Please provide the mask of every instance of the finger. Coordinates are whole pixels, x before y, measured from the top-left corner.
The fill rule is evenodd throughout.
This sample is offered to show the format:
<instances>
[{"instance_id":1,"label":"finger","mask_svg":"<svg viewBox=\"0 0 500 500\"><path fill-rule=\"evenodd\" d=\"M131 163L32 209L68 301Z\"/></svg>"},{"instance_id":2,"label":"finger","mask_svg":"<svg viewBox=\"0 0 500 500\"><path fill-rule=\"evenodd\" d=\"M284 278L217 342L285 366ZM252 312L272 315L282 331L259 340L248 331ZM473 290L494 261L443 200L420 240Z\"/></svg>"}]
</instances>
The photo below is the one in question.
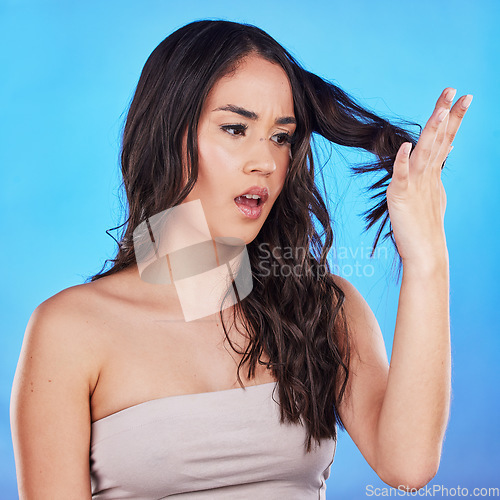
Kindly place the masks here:
<instances>
[{"instance_id":1,"label":"finger","mask_svg":"<svg viewBox=\"0 0 500 500\"><path fill-rule=\"evenodd\" d=\"M447 126L449 114L441 123L438 128L437 134L435 140L433 144L431 153L430 158L430 165L435 165L436 158L437 158L442 145L445 139L445 134ZM454 98L456 94L456 89L450 87L446 87L443 91L436 104L435 110L441 107L441 108L450 109Z\"/></svg>"},{"instance_id":2,"label":"finger","mask_svg":"<svg viewBox=\"0 0 500 500\"><path fill-rule=\"evenodd\" d=\"M438 131L432 147L430 158L430 164L433 165L436 158L439 153L442 144L445 138L446 128L448 124L448 115L441 123L438 128ZM441 93L434 109L436 110L439 108L444 108L449 110L457 92L457 90L452 87L446 87Z\"/></svg>"},{"instance_id":3,"label":"finger","mask_svg":"<svg viewBox=\"0 0 500 500\"><path fill-rule=\"evenodd\" d=\"M422 132L423 138L415 154L416 158L420 159L421 164L421 168L425 168L428 162L433 163L437 156L443 141L444 141L447 122L447 117L437 124L437 128L434 136L432 136L433 124L431 116L431 120L424 136ZM436 103L433 113L433 115L438 115L443 112L443 109L449 110L456 94L456 89L447 86L442 92Z\"/></svg>"},{"instance_id":4,"label":"finger","mask_svg":"<svg viewBox=\"0 0 500 500\"><path fill-rule=\"evenodd\" d=\"M455 104L451 110L450 113L449 121L446 133L446 138L447 146L451 145L461 124L464 117L472 101L473 96L469 94L468 95L462 96Z\"/></svg>"},{"instance_id":5,"label":"finger","mask_svg":"<svg viewBox=\"0 0 500 500\"><path fill-rule=\"evenodd\" d=\"M448 87L443 90L443 91L437 101L434 110L436 110L439 108L445 108L449 110L451 107L452 103L457 91L453 87Z\"/></svg>"},{"instance_id":6,"label":"finger","mask_svg":"<svg viewBox=\"0 0 500 500\"><path fill-rule=\"evenodd\" d=\"M433 113L427 122L420 136L416 146L413 152L412 157L418 170L424 170L428 163L432 154L439 127L450 111L445 107L440 106L435 108Z\"/></svg>"},{"instance_id":7,"label":"finger","mask_svg":"<svg viewBox=\"0 0 500 500\"><path fill-rule=\"evenodd\" d=\"M436 158L435 163L441 166L449 153L449 149L455 137L465 115L472 101L473 96L468 94L469 95L462 96L455 104L452 108L449 115L448 122L441 150Z\"/></svg>"},{"instance_id":8,"label":"finger","mask_svg":"<svg viewBox=\"0 0 500 500\"><path fill-rule=\"evenodd\" d=\"M441 123L438 128L437 134L432 148L429 164L430 168L434 168L436 164L443 147L445 140L447 127L448 125L449 113Z\"/></svg>"},{"instance_id":9,"label":"finger","mask_svg":"<svg viewBox=\"0 0 500 500\"><path fill-rule=\"evenodd\" d=\"M412 143L408 142L404 142L400 147L396 155L395 162L394 162L392 178L395 183L399 183L406 184L409 178L409 160Z\"/></svg>"}]
</instances>

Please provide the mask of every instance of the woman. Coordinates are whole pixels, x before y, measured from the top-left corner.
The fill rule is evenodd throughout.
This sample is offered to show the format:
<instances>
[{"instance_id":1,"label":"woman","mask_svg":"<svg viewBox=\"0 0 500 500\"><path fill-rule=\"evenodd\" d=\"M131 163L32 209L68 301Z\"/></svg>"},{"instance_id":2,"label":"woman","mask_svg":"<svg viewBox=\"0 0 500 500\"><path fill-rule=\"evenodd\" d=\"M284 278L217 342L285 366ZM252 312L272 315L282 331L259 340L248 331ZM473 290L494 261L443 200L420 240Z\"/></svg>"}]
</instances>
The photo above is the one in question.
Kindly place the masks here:
<instances>
[{"instance_id":1,"label":"woman","mask_svg":"<svg viewBox=\"0 0 500 500\"><path fill-rule=\"evenodd\" d=\"M90 282L63 290L37 307L29 321L13 387L11 416L20 498L217 498L323 498L335 449L337 424L345 428L375 472L389 485L406 489L423 487L437 472L450 400L450 357L447 250L443 224L446 197L439 174L472 96L463 96L452 106L455 89L445 88L417 142L409 133L362 108L341 89L306 71L271 37L256 27L224 21L197 21L176 30L155 49L145 64L127 117L121 155L123 182L128 204L128 217L111 270L94 275ZM404 270L390 368L379 326L369 306L349 282L328 272L327 255L333 240L330 218L315 184L310 139L313 131L337 144L365 149L378 159L358 172L382 172L382 178L372 186L381 200L368 214L369 226L381 221L375 246L390 215L389 235L395 244ZM235 285L233 303L222 302L231 290L204 280L208 268L207 234L216 249L211 268L224 268L223 246L237 248L238 264L225 273ZM242 294L237 282L250 268L251 287ZM218 311L204 309L206 300L218 304ZM170 226L154 224L168 213ZM322 236L316 231L313 217L324 227ZM158 235L169 238L162 248Z\"/></svg>"}]
</instances>

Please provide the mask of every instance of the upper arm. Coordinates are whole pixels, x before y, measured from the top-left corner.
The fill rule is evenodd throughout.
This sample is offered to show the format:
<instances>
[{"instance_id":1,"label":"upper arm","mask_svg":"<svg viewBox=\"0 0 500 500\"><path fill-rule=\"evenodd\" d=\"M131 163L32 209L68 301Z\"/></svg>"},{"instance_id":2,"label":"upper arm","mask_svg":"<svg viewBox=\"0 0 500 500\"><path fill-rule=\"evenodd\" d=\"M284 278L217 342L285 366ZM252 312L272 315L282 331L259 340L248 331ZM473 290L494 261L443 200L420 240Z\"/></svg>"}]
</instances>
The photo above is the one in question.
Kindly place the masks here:
<instances>
[{"instance_id":1,"label":"upper arm","mask_svg":"<svg viewBox=\"0 0 500 500\"><path fill-rule=\"evenodd\" d=\"M28 322L14 379L10 404L11 424L20 499L91 499L89 464L89 455L91 420L90 409L90 388L95 368L91 353L92 345L78 320L78 307L70 297L73 292L68 289L47 300L35 309Z\"/></svg>"},{"instance_id":2,"label":"upper arm","mask_svg":"<svg viewBox=\"0 0 500 500\"><path fill-rule=\"evenodd\" d=\"M377 428L380 411L386 389L389 367L384 341L380 328L374 314L364 299L354 286L345 279L338 276L333 276L336 283L343 291L345 295L344 308L350 336L351 353L349 377L344 398L338 410L347 431L362 454L372 468L376 471Z\"/></svg>"}]
</instances>

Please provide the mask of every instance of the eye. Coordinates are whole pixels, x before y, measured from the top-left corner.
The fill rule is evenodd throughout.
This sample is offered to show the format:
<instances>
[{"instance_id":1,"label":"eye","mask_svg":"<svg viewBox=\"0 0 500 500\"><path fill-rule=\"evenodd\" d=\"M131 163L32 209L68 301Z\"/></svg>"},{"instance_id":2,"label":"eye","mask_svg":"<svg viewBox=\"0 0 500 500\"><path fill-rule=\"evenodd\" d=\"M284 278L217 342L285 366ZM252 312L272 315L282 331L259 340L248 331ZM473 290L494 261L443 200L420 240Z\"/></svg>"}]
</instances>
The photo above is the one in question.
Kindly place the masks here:
<instances>
[{"instance_id":1,"label":"eye","mask_svg":"<svg viewBox=\"0 0 500 500\"><path fill-rule=\"evenodd\" d=\"M294 143L293 142L293 138L290 134L286 133L280 133L272 136L278 140L275 141L278 145L283 146Z\"/></svg>"},{"instance_id":2,"label":"eye","mask_svg":"<svg viewBox=\"0 0 500 500\"><path fill-rule=\"evenodd\" d=\"M244 136L247 128L247 126L243 124L237 124L233 125L224 125L220 127L223 130L229 134L235 136Z\"/></svg>"}]
</instances>

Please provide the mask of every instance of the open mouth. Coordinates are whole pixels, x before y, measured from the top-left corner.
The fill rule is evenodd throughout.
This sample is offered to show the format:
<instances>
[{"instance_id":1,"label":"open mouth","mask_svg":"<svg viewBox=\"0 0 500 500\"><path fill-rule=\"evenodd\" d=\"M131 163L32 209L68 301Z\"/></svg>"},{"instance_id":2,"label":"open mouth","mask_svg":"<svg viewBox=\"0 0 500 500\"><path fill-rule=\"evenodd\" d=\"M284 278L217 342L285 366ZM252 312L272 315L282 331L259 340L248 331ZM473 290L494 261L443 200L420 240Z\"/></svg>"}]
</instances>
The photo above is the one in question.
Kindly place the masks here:
<instances>
[{"instance_id":1,"label":"open mouth","mask_svg":"<svg viewBox=\"0 0 500 500\"><path fill-rule=\"evenodd\" d=\"M251 219L256 219L260 217L262 210L263 203L261 199L248 198L244 196L239 196L234 199L236 205L240 212L245 216Z\"/></svg>"},{"instance_id":2,"label":"open mouth","mask_svg":"<svg viewBox=\"0 0 500 500\"><path fill-rule=\"evenodd\" d=\"M269 192L266 187L252 186L243 193L235 198L234 201L240 212L247 217L251 219L257 219L261 215L263 206L266 202L269 196Z\"/></svg>"},{"instance_id":3,"label":"open mouth","mask_svg":"<svg viewBox=\"0 0 500 500\"><path fill-rule=\"evenodd\" d=\"M256 207L261 205L262 203L262 198L258 197L258 195L250 195L253 197L248 197L248 195L243 195L235 198L236 205L237 204L239 204L250 207Z\"/></svg>"}]
</instances>

